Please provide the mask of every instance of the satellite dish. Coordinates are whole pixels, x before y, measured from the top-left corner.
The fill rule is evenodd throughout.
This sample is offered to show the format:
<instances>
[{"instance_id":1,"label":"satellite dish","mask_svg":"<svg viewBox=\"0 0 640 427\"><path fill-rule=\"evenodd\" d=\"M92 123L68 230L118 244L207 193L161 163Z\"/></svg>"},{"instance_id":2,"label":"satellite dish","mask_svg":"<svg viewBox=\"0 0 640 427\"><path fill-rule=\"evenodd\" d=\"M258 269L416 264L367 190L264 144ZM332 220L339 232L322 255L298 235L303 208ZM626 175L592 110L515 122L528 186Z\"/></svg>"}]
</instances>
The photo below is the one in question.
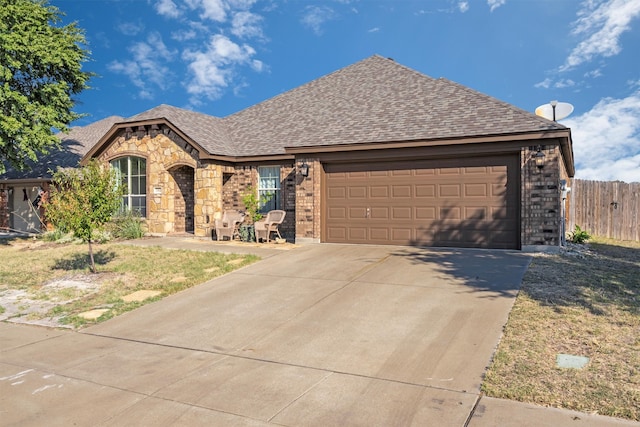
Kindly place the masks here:
<instances>
[{"instance_id":1,"label":"satellite dish","mask_svg":"<svg viewBox=\"0 0 640 427\"><path fill-rule=\"evenodd\" d=\"M544 104L536 108L535 114L544 118L555 121L560 120L567 117L572 113L574 109L573 105L568 103L555 101L552 101L548 104Z\"/></svg>"}]
</instances>

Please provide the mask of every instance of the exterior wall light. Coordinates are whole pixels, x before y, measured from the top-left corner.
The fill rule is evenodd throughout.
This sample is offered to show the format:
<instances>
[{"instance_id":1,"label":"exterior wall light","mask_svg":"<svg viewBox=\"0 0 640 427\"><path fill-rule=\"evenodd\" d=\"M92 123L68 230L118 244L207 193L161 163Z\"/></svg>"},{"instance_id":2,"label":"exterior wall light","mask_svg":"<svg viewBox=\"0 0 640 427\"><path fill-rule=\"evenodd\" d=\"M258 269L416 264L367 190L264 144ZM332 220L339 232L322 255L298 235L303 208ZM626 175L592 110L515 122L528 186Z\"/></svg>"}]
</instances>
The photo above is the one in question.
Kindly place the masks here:
<instances>
[{"instance_id":1,"label":"exterior wall light","mask_svg":"<svg viewBox=\"0 0 640 427\"><path fill-rule=\"evenodd\" d=\"M538 144L536 154L534 155L535 163L538 169L542 169L544 167L545 161L545 155L542 151L542 147Z\"/></svg>"},{"instance_id":2,"label":"exterior wall light","mask_svg":"<svg viewBox=\"0 0 640 427\"><path fill-rule=\"evenodd\" d=\"M307 177L309 174L309 166L305 161L299 168L300 173L303 177Z\"/></svg>"}]
</instances>

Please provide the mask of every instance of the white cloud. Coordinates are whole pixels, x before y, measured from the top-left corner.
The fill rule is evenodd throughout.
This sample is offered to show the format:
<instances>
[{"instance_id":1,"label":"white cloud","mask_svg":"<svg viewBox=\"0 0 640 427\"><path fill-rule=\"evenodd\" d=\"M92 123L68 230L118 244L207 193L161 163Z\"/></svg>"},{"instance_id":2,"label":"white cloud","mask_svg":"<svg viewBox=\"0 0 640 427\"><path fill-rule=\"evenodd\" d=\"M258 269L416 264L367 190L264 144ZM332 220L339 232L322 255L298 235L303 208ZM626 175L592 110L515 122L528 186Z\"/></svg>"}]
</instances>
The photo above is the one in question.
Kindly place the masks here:
<instances>
[{"instance_id":1,"label":"white cloud","mask_svg":"<svg viewBox=\"0 0 640 427\"><path fill-rule=\"evenodd\" d=\"M610 57L620 53L621 47L619 42L622 34L631 29L631 21L640 15L640 0L588 0L582 3L582 8L578 13L578 19L574 23L572 34L583 37L582 41L575 47L559 71L566 71L572 69L581 64L590 61L596 57Z\"/></svg>"},{"instance_id":2,"label":"white cloud","mask_svg":"<svg viewBox=\"0 0 640 427\"><path fill-rule=\"evenodd\" d=\"M375 27L370 29L366 32L371 33L375 33L380 31L380 28L379 27Z\"/></svg>"},{"instance_id":3,"label":"white cloud","mask_svg":"<svg viewBox=\"0 0 640 427\"><path fill-rule=\"evenodd\" d=\"M256 0L227 0L227 5L228 3L229 7L233 9L246 10L250 9L256 2Z\"/></svg>"},{"instance_id":4,"label":"white cloud","mask_svg":"<svg viewBox=\"0 0 640 427\"><path fill-rule=\"evenodd\" d=\"M173 18L179 17L181 13L176 4L171 0L158 0L154 6L159 15L170 17Z\"/></svg>"},{"instance_id":5,"label":"white cloud","mask_svg":"<svg viewBox=\"0 0 640 427\"><path fill-rule=\"evenodd\" d=\"M467 12L469 9L469 5L468 1L462 1L458 3L458 5L459 11L463 13Z\"/></svg>"},{"instance_id":6,"label":"white cloud","mask_svg":"<svg viewBox=\"0 0 640 427\"><path fill-rule=\"evenodd\" d=\"M533 85L537 88L550 89L548 88L562 89L576 86L577 84L576 82L570 79L560 79L555 81L550 78L546 78L546 79Z\"/></svg>"},{"instance_id":7,"label":"white cloud","mask_svg":"<svg viewBox=\"0 0 640 427\"><path fill-rule=\"evenodd\" d=\"M492 12L499 7L505 4L506 2L506 0L487 0L487 2L490 7L491 12Z\"/></svg>"},{"instance_id":8,"label":"white cloud","mask_svg":"<svg viewBox=\"0 0 640 427\"><path fill-rule=\"evenodd\" d=\"M256 52L250 45L238 45L225 36L220 34L212 37L205 51L185 51L182 58L189 62L188 67L191 74L191 80L186 84L187 92L192 95L192 103L198 103L199 98L203 97L213 100L220 97L223 89L230 85L236 65L248 65L257 71L261 71L263 66L262 62L252 59Z\"/></svg>"},{"instance_id":9,"label":"white cloud","mask_svg":"<svg viewBox=\"0 0 640 427\"><path fill-rule=\"evenodd\" d=\"M326 6L308 6L305 10L304 14L301 21L305 26L311 28L316 35L322 35L322 27L324 23L334 18L335 14L334 10Z\"/></svg>"},{"instance_id":10,"label":"white cloud","mask_svg":"<svg viewBox=\"0 0 640 427\"><path fill-rule=\"evenodd\" d=\"M570 79L561 79L554 84L554 88L562 89L576 86L576 82Z\"/></svg>"},{"instance_id":11,"label":"white cloud","mask_svg":"<svg viewBox=\"0 0 640 427\"><path fill-rule=\"evenodd\" d=\"M572 134L576 167L576 177L581 179L600 180L620 180L628 182L640 182L640 91L636 91L626 98L620 99L607 98L603 99L589 111L579 116L563 120L562 123L572 129Z\"/></svg>"},{"instance_id":12,"label":"white cloud","mask_svg":"<svg viewBox=\"0 0 640 427\"><path fill-rule=\"evenodd\" d=\"M207 19L218 22L224 22L227 16L223 0L185 0L186 5L193 10L200 10L200 17L203 19Z\"/></svg>"},{"instance_id":13,"label":"white cloud","mask_svg":"<svg viewBox=\"0 0 640 427\"><path fill-rule=\"evenodd\" d=\"M114 61L107 66L109 70L116 73L123 74L128 77L135 86L139 88L139 96L143 98L152 98L152 91L151 87L155 86L161 90L165 90L170 84L172 74L170 69L164 64L171 61L174 55L172 51L168 49L162 40L160 34L154 32L149 34L145 42L136 42L127 49L132 56L132 59L120 61Z\"/></svg>"},{"instance_id":14,"label":"white cloud","mask_svg":"<svg viewBox=\"0 0 640 427\"><path fill-rule=\"evenodd\" d=\"M190 28L191 29L182 29L171 32L171 38L174 40L181 42L195 39L197 36L197 32L194 30Z\"/></svg>"},{"instance_id":15,"label":"white cloud","mask_svg":"<svg viewBox=\"0 0 640 427\"><path fill-rule=\"evenodd\" d=\"M240 38L264 38L261 24L263 19L261 16L247 11L243 11L233 14L232 23L231 33Z\"/></svg>"},{"instance_id":16,"label":"white cloud","mask_svg":"<svg viewBox=\"0 0 640 427\"><path fill-rule=\"evenodd\" d=\"M144 25L141 23L125 22L127 23L122 23L117 26L118 31L125 35L130 36L134 36L145 30L144 29Z\"/></svg>"},{"instance_id":17,"label":"white cloud","mask_svg":"<svg viewBox=\"0 0 640 427\"><path fill-rule=\"evenodd\" d=\"M553 81L549 78L547 78L542 81L535 84L534 83L534 87L538 88L542 88L547 89L552 86Z\"/></svg>"}]
</instances>

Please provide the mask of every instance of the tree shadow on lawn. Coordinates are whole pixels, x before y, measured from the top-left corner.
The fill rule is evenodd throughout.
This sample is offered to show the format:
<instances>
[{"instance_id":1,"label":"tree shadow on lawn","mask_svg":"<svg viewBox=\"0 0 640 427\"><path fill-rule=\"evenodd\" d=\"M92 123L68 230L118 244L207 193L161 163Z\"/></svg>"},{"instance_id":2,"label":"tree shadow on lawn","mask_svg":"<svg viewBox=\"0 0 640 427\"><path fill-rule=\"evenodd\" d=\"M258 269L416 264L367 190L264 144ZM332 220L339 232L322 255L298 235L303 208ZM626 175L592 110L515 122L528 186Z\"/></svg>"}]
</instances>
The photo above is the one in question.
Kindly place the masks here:
<instances>
[{"instance_id":1,"label":"tree shadow on lawn","mask_svg":"<svg viewBox=\"0 0 640 427\"><path fill-rule=\"evenodd\" d=\"M559 310L563 307L584 307L592 314L602 316L610 315L612 307L640 316L640 249L606 244L595 243L589 245L590 251L581 254L569 253L540 257L535 259L525 278L525 285L523 289L532 298L545 305L554 307Z\"/></svg>"},{"instance_id":2,"label":"tree shadow on lawn","mask_svg":"<svg viewBox=\"0 0 640 427\"><path fill-rule=\"evenodd\" d=\"M70 271L90 268L90 258L88 253L76 253L68 257L57 260L51 269L57 269ZM116 253L113 251L99 250L94 253L94 261L96 265L105 265L116 258Z\"/></svg>"},{"instance_id":3,"label":"tree shadow on lawn","mask_svg":"<svg viewBox=\"0 0 640 427\"><path fill-rule=\"evenodd\" d=\"M513 297L520 290L541 304L559 311L565 308L584 307L591 313L599 316L610 315L612 309L624 310L634 315L640 315L640 249L604 244L591 244L588 251L533 255L514 251L447 248L410 248L395 252L393 256L408 257L413 264L429 264L431 272L450 276L468 287L471 292L489 292L482 297Z\"/></svg>"}]
</instances>

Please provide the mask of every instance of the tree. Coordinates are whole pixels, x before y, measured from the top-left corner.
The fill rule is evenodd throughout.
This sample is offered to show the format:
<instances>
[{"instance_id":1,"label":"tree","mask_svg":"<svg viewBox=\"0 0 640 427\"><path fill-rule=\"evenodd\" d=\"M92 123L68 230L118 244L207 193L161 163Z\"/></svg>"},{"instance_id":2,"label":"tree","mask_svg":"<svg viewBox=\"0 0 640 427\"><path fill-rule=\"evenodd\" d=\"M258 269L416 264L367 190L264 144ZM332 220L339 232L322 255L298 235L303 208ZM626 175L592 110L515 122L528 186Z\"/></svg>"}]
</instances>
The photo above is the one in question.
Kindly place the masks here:
<instances>
[{"instance_id":1,"label":"tree","mask_svg":"<svg viewBox=\"0 0 640 427\"><path fill-rule=\"evenodd\" d=\"M76 169L59 169L53 176L50 196L45 205L46 218L55 227L67 232L71 231L78 238L89 245L90 264L92 271L96 273L92 244L93 233L110 220L120 207L124 188L119 181L116 170L93 159L86 166Z\"/></svg>"},{"instance_id":2,"label":"tree","mask_svg":"<svg viewBox=\"0 0 640 427\"><path fill-rule=\"evenodd\" d=\"M88 87L87 83L93 73L82 71L82 64L89 59L89 52L82 47L86 44L84 33L75 23L59 27L63 15L56 7L48 5L46 0L0 0L0 174L5 172L8 165L20 170L25 168L28 160L37 161L38 155L60 144L54 131L67 132L69 123L83 116L72 111L75 102L72 97Z\"/></svg>"}]
</instances>

